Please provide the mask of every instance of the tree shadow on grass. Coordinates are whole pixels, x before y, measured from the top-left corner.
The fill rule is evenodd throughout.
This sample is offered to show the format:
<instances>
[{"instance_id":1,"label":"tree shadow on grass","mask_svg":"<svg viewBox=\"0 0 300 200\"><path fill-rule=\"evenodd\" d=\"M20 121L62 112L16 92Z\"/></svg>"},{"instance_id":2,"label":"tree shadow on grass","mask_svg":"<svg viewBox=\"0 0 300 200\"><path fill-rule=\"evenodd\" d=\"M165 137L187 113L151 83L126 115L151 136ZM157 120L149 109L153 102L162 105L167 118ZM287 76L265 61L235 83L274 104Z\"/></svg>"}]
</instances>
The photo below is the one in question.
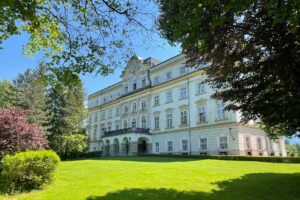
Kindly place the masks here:
<instances>
[{"instance_id":1,"label":"tree shadow on grass","mask_svg":"<svg viewBox=\"0 0 300 200\"><path fill-rule=\"evenodd\" d=\"M161 188L157 189L149 188L137 188L127 189L106 194L105 196L89 196L86 200L300 200L300 173L288 174L264 173L258 173L254 174L248 174L238 179L234 179L229 181L224 181L215 183L220 189L209 192L185 191L178 191L173 189Z\"/></svg>"}]
</instances>

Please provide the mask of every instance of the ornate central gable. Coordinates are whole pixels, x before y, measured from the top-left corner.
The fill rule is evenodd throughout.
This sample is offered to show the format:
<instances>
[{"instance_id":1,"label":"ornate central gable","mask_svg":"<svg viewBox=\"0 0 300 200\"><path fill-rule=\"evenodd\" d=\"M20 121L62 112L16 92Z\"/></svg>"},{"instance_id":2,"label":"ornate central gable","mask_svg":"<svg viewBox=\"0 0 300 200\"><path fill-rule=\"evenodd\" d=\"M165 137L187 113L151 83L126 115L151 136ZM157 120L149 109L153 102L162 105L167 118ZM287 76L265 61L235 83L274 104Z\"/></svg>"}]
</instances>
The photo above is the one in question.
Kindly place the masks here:
<instances>
[{"instance_id":1,"label":"ornate central gable","mask_svg":"<svg viewBox=\"0 0 300 200\"><path fill-rule=\"evenodd\" d=\"M128 60L127 65L124 69L121 75L121 78L126 79L130 79L131 77L135 77L140 74L146 72L148 68L147 66L143 64L143 59L138 57L139 56L134 55Z\"/></svg>"}]
</instances>

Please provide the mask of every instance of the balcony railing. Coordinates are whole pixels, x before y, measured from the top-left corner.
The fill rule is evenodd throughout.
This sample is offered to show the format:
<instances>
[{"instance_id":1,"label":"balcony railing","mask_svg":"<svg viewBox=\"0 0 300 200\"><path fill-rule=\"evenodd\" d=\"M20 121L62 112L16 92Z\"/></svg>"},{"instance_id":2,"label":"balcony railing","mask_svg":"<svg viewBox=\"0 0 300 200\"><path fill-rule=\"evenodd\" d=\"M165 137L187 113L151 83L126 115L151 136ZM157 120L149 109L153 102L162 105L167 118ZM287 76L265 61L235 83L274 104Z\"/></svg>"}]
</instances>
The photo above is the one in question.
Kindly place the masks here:
<instances>
[{"instance_id":1,"label":"balcony railing","mask_svg":"<svg viewBox=\"0 0 300 200\"><path fill-rule=\"evenodd\" d=\"M150 131L149 129L141 128L124 128L126 129L122 129L110 131L105 131L103 136L101 137L107 137L119 135L132 133L143 134L150 135Z\"/></svg>"}]
</instances>

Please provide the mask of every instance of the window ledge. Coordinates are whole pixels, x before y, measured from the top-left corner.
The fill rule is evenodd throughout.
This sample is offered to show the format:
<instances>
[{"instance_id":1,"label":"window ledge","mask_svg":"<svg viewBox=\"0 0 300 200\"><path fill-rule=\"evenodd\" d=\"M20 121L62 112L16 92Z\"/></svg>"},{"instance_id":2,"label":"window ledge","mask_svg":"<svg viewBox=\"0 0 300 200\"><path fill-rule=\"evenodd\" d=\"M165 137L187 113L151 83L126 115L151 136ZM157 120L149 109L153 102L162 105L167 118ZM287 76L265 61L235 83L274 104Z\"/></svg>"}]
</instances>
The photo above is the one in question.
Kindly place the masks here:
<instances>
[{"instance_id":1,"label":"window ledge","mask_svg":"<svg viewBox=\"0 0 300 200\"><path fill-rule=\"evenodd\" d=\"M153 105L153 107L157 107L161 105L159 104L155 104L157 105Z\"/></svg>"},{"instance_id":2,"label":"window ledge","mask_svg":"<svg viewBox=\"0 0 300 200\"><path fill-rule=\"evenodd\" d=\"M168 101L164 103L166 104L173 103L175 101L171 100L173 101Z\"/></svg>"},{"instance_id":3,"label":"window ledge","mask_svg":"<svg viewBox=\"0 0 300 200\"><path fill-rule=\"evenodd\" d=\"M215 119L216 122L228 121L229 119L226 117L222 119Z\"/></svg>"},{"instance_id":4,"label":"window ledge","mask_svg":"<svg viewBox=\"0 0 300 200\"><path fill-rule=\"evenodd\" d=\"M183 124L179 125L179 127L188 127L190 125L188 124Z\"/></svg>"},{"instance_id":5,"label":"window ledge","mask_svg":"<svg viewBox=\"0 0 300 200\"><path fill-rule=\"evenodd\" d=\"M208 121L203 121L205 122L197 122L197 125L201 126L202 124L204 126L208 124Z\"/></svg>"},{"instance_id":6,"label":"window ledge","mask_svg":"<svg viewBox=\"0 0 300 200\"><path fill-rule=\"evenodd\" d=\"M195 95L198 95L196 96L201 95L208 93L206 91L200 92L197 91Z\"/></svg>"},{"instance_id":7,"label":"window ledge","mask_svg":"<svg viewBox=\"0 0 300 200\"><path fill-rule=\"evenodd\" d=\"M167 130L171 129L174 129L173 125L172 127L168 127L164 128Z\"/></svg>"},{"instance_id":8,"label":"window ledge","mask_svg":"<svg viewBox=\"0 0 300 200\"><path fill-rule=\"evenodd\" d=\"M188 96L183 98L182 97L178 99L181 100L188 99Z\"/></svg>"}]
</instances>

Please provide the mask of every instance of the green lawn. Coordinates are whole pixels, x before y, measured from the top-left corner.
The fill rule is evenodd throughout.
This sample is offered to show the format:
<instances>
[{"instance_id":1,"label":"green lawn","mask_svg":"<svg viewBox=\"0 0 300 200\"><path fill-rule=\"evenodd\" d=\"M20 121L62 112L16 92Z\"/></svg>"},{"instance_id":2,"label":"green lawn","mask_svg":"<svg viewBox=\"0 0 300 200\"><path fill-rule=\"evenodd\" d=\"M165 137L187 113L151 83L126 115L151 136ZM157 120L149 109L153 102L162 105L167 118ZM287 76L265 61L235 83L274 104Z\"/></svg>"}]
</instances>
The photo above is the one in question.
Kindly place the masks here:
<instances>
[{"instance_id":1,"label":"green lawn","mask_svg":"<svg viewBox=\"0 0 300 200\"><path fill-rule=\"evenodd\" d=\"M99 200L134 200L139 199L146 200L157 199L161 200L192 199L198 199L243 200L253 199L258 200L275 200L279 199L294 200L300 200L300 164L288 164L256 162L236 161L202 160L150 157L136 157L132 158L120 158L93 160L71 161L61 163L58 170L56 181L52 184L41 191L37 191L29 193L5 197L0 195L0 199L33 199L46 200L51 199L56 200L65 199L78 200L76 199Z\"/></svg>"}]
</instances>

